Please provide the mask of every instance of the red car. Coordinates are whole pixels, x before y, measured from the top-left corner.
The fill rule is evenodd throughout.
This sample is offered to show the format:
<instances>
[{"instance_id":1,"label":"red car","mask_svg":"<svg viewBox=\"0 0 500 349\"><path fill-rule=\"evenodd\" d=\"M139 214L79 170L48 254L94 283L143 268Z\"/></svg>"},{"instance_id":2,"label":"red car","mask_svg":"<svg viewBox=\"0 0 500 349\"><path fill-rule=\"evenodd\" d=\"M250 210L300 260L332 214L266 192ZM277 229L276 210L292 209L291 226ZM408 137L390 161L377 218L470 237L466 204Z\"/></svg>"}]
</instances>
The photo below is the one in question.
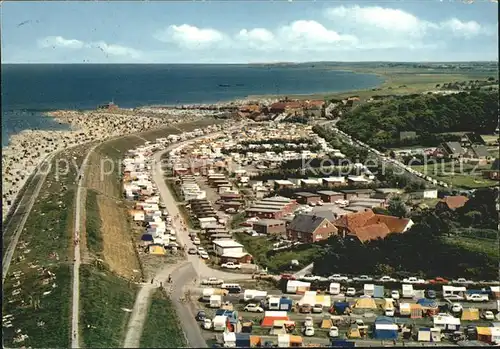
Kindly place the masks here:
<instances>
[{"instance_id":1,"label":"red car","mask_svg":"<svg viewBox=\"0 0 500 349\"><path fill-rule=\"evenodd\" d=\"M294 280L297 279L293 276L295 275L289 274L281 274L280 276L282 280Z\"/></svg>"},{"instance_id":2,"label":"red car","mask_svg":"<svg viewBox=\"0 0 500 349\"><path fill-rule=\"evenodd\" d=\"M430 282L428 283L433 284L448 284L449 282L449 281L441 277L437 277L428 281Z\"/></svg>"}]
</instances>

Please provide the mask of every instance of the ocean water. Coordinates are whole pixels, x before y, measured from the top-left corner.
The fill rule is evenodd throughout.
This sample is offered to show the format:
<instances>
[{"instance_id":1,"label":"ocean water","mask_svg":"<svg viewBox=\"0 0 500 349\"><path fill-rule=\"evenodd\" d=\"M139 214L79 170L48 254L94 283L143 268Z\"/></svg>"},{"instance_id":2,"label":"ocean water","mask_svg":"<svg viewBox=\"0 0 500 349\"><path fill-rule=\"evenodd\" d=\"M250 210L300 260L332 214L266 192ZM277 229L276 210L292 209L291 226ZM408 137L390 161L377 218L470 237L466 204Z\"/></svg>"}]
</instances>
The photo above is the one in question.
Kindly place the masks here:
<instances>
[{"instance_id":1,"label":"ocean water","mask_svg":"<svg viewBox=\"0 0 500 349\"><path fill-rule=\"evenodd\" d=\"M2 145L6 145L9 136L22 130L31 128L46 129L60 129L66 127L43 115L44 111L60 109L94 109L98 105L112 100L121 107L129 108L148 105L164 105L202 103L226 101L253 95L275 94L279 95L308 94L324 92L336 92L372 88L382 83L382 79L374 75L331 70L331 68L313 68L309 65L283 66L229 65L58 65L10 65L2 64Z\"/></svg>"}]
</instances>

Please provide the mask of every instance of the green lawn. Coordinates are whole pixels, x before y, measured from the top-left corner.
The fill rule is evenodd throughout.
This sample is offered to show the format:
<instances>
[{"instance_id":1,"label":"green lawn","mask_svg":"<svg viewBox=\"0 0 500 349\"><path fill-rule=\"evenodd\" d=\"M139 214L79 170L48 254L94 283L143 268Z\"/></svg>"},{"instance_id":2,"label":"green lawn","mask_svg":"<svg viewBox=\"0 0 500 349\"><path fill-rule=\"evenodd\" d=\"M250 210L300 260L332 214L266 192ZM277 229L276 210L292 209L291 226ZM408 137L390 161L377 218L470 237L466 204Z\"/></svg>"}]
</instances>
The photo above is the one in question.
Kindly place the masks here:
<instances>
[{"instance_id":1,"label":"green lawn","mask_svg":"<svg viewBox=\"0 0 500 349\"><path fill-rule=\"evenodd\" d=\"M253 237L244 233L238 232L233 234L238 242L244 245L246 251L247 251L255 258L255 263L262 267L268 268L269 272L279 272L288 271L291 260L298 260L301 267L307 266L317 258L320 252L324 247L318 244L304 245L288 250L284 250L276 252L272 252L272 246L275 241L271 240L267 237Z\"/></svg>"},{"instance_id":2,"label":"green lawn","mask_svg":"<svg viewBox=\"0 0 500 349\"><path fill-rule=\"evenodd\" d=\"M104 267L100 267L91 265L82 265L80 269L81 295L80 293L81 307L81 320L80 324L83 338L82 343L85 347L92 348L117 348L122 346L128 321L131 313L126 310L132 310L135 300L137 290L137 286L106 271Z\"/></svg>"},{"instance_id":3,"label":"green lawn","mask_svg":"<svg viewBox=\"0 0 500 349\"><path fill-rule=\"evenodd\" d=\"M103 249L103 240L101 232L101 220L99 212L97 197L98 193L93 190L87 190L86 209L86 238L87 246L91 252L96 253L100 253Z\"/></svg>"},{"instance_id":4,"label":"green lawn","mask_svg":"<svg viewBox=\"0 0 500 349\"><path fill-rule=\"evenodd\" d=\"M456 164L449 162L451 163L435 164L430 163L426 165L411 166L413 169L437 179L455 187L460 187L468 189L487 187L497 184L495 181L482 178L481 170L485 169L489 169L492 165L478 166L467 164Z\"/></svg>"},{"instance_id":5,"label":"green lawn","mask_svg":"<svg viewBox=\"0 0 500 349\"><path fill-rule=\"evenodd\" d=\"M179 321L172 303L163 290L157 289L154 294L152 299L142 335L140 345L141 348L177 348L186 347L186 343L184 335L180 326Z\"/></svg>"},{"instance_id":6,"label":"green lawn","mask_svg":"<svg viewBox=\"0 0 500 349\"><path fill-rule=\"evenodd\" d=\"M76 169L68 160L73 159L76 165L80 165L89 145L84 145L61 153L54 158L52 167L28 218L19 240L7 277L3 286L3 300L2 309L4 314L13 314L12 328L4 328L3 336L5 345L11 347L31 346L36 347L66 347L70 345L70 329L71 277L70 266L72 261L74 202ZM15 336L14 329L21 329L21 333L28 336L25 342L12 343ZM54 274L56 279L45 278L41 273L42 267ZM23 272L17 280L12 276L16 272ZM14 295L13 290L20 290L20 294ZM65 158L69 167L63 166Z\"/></svg>"},{"instance_id":7,"label":"green lawn","mask_svg":"<svg viewBox=\"0 0 500 349\"><path fill-rule=\"evenodd\" d=\"M498 245L497 241L493 239L464 237L462 236L444 237L445 242L449 244L458 246L470 251L487 254L491 259L495 260L499 260L500 256L500 253L498 249Z\"/></svg>"}]
</instances>

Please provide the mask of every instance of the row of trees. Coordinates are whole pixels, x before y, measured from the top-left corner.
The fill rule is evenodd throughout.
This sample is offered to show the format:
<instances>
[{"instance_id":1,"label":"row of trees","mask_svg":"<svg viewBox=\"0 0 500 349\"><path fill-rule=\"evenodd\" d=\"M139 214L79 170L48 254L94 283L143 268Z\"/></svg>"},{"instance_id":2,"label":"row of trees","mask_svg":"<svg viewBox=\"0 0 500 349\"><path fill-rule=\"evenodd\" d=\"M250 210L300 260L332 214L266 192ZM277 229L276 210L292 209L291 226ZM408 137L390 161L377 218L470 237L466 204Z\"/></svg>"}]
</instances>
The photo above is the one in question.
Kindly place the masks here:
<instances>
[{"instance_id":1,"label":"row of trees","mask_svg":"<svg viewBox=\"0 0 500 349\"><path fill-rule=\"evenodd\" d=\"M459 93L445 96L420 94L420 95L401 96L387 100L365 104L354 109L341 119L337 125L342 130L365 142L377 147L392 146L399 141L399 131L414 131L420 135L425 135L448 132L470 132L489 133L494 130L498 122L498 105L499 99L497 93L477 91L473 91L469 93Z\"/></svg>"}]
</instances>

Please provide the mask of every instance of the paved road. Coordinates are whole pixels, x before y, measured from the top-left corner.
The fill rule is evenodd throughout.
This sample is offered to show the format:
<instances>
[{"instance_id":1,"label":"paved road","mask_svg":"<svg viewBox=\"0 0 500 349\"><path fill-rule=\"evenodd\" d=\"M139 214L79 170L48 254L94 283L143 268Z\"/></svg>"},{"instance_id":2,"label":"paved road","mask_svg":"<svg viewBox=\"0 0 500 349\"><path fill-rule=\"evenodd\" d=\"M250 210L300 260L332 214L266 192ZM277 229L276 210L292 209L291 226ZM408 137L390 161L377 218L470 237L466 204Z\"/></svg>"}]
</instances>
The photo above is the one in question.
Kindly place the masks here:
<instances>
[{"instance_id":1,"label":"paved road","mask_svg":"<svg viewBox=\"0 0 500 349\"><path fill-rule=\"evenodd\" d=\"M212 276L229 280L250 278L250 275L242 275L210 269L198 256L188 255L185 261L172 265L166 265L154 276L155 284L144 284L137 295L132 313L130 318L124 343L124 348L131 348L138 347L149 308L150 300L154 290L161 283L166 286L169 275L173 276L174 282L172 286L174 291L171 296L175 306L189 344L193 347L205 347L206 343L192 314L187 304L180 302L179 298L183 297L184 286L195 279L199 280L202 278ZM194 139L173 144L154 155L153 180L156 184L167 210L172 217L179 215L180 219L173 219L172 224L177 236L177 242L181 245L186 245L190 239L188 233L187 226L179 212L176 201L166 185L161 167L161 156L165 153L194 141ZM214 133L199 138L213 137L222 133ZM198 330L193 331L193 324Z\"/></svg>"},{"instance_id":2,"label":"paved road","mask_svg":"<svg viewBox=\"0 0 500 349\"><path fill-rule=\"evenodd\" d=\"M173 291L171 297L177 313L181 325L187 341L188 347L195 348L203 348L207 347L206 341L202 334L202 331L199 324L195 319L195 315L192 311L188 303L181 302L180 299L184 297L185 287L193 278L197 276L197 272L191 263L186 263L173 275Z\"/></svg>"},{"instance_id":3,"label":"paved road","mask_svg":"<svg viewBox=\"0 0 500 349\"><path fill-rule=\"evenodd\" d=\"M98 145L94 145L88 152L81 165L79 173L80 177L78 183L75 205L74 238L74 262L73 267L72 290L72 337L71 348L79 348L79 308L80 302L79 297L80 293L79 286L79 271L81 260L79 238L81 219L81 205L82 195L85 195L86 191L83 187L84 178L85 178L87 164L91 154Z\"/></svg>"},{"instance_id":4,"label":"paved road","mask_svg":"<svg viewBox=\"0 0 500 349\"><path fill-rule=\"evenodd\" d=\"M180 146L184 146L194 141L194 139L178 143L154 154L154 160L153 181L157 186L162 202L164 202L167 210L172 217L178 215L182 218L172 220L172 224L177 234L177 241L181 246L184 245L188 247L193 246L190 238L188 234L187 226L180 214L176 201L165 182L161 168L161 162L160 160L163 154L171 150ZM210 268L198 255L188 255L187 260L192 263L197 273L197 279L199 280L209 277L215 277L227 280L233 280L250 279L252 275L244 274L230 273ZM208 136L200 137L201 138L213 137L222 133L215 133Z\"/></svg>"},{"instance_id":5,"label":"paved road","mask_svg":"<svg viewBox=\"0 0 500 349\"><path fill-rule=\"evenodd\" d=\"M311 273L314 265L314 263L311 263L299 271L294 274L293 274L295 278L300 278L305 276L306 274Z\"/></svg>"},{"instance_id":6,"label":"paved road","mask_svg":"<svg viewBox=\"0 0 500 349\"><path fill-rule=\"evenodd\" d=\"M58 151L47 156L45 160L39 165L30 183L25 183L28 185L39 176L38 182L36 187L24 209L23 216L17 228L4 256L3 255L2 268L2 281L4 281L8 273L13 256L15 250L21 234L32 209L34 203L40 192L41 188L44 183L52 165L51 162L55 155L61 151ZM15 216L22 205L21 204L25 197L23 196L15 210L13 216ZM48 170L45 166L49 166Z\"/></svg>"},{"instance_id":7,"label":"paved road","mask_svg":"<svg viewBox=\"0 0 500 349\"><path fill-rule=\"evenodd\" d=\"M137 294L133 309L130 317L125 338L123 348L137 348L140 346L140 342L150 305L151 304L150 299L154 292L160 285L167 286L167 279L170 274L177 274L177 270L187 263L185 262L165 266L154 278L153 283L149 282L141 284L141 288Z\"/></svg>"}]
</instances>

